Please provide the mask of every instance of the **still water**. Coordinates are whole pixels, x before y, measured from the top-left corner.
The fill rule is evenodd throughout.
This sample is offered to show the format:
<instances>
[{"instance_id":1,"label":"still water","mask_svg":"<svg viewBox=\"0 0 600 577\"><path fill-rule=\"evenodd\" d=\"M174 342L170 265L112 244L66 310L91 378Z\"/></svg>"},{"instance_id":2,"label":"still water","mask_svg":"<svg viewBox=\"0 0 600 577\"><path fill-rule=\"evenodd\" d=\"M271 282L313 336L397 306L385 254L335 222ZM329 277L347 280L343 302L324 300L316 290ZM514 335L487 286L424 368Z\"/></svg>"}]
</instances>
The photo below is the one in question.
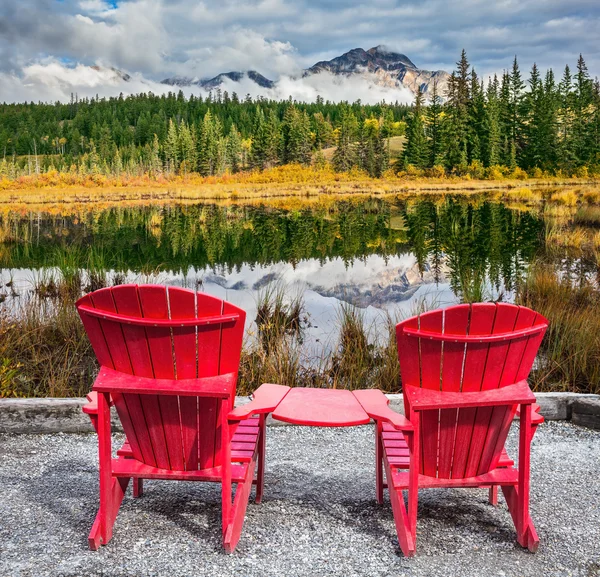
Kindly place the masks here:
<instances>
[{"instance_id":1,"label":"still water","mask_svg":"<svg viewBox=\"0 0 600 577\"><path fill-rule=\"evenodd\" d=\"M281 208L269 205L223 206L207 204L64 209L57 214L46 212L6 212L0 216L0 297L9 308L11 300L25 298L41 280L78 270L89 271L106 282L156 282L197 288L246 308L250 327L261 292L277 287L289 296L303 295L307 342L328 343L333 339L340 309L346 302L361 308L366 322L377 331L387 313L397 317L409 314L424 304L444 306L464 300L512 299L515 284L521 279L543 243L544 222L538 210L517 209L483 198L467 200L452 197L411 199L397 198L376 199L364 197ZM93 288L94 280L84 271L84 287Z\"/></svg>"}]
</instances>

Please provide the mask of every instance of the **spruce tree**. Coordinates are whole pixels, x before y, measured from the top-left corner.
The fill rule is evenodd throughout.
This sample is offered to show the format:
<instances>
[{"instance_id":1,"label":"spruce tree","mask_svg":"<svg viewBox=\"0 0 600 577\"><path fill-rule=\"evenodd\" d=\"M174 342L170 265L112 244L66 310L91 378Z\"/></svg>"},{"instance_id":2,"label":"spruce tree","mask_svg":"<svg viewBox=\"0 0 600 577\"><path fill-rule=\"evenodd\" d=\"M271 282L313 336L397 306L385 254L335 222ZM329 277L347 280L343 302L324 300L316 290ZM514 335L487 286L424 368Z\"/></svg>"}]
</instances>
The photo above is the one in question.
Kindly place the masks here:
<instances>
[{"instance_id":1,"label":"spruce tree","mask_svg":"<svg viewBox=\"0 0 600 577\"><path fill-rule=\"evenodd\" d=\"M510 75L510 153L509 166L514 169L520 150L524 147L523 136L523 93L525 85L522 79L516 55L515 57Z\"/></svg>"},{"instance_id":2,"label":"spruce tree","mask_svg":"<svg viewBox=\"0 0 600 577\"><path fill-rule=\"evenodd\" d=\"M172 173L176 173L179 157L179 140L176 126L172 118L169 121L167 136L164 146L165 161L167 168L167 172Z\"/></svg>"},{"instance_id":3,"label":"spruce tree","mask_svg":"<svg viewBox=\"0 0 600 577\"><path fill-rule=\"evenodd\" d=\"M576 164L575 144L573 132L574 116L574 104L572 78L568 64L565 68L558 90L558 96L559 106L557 115L558 131L559 166L568 173L570 174Z\"/></svg>"},{"instance_id":4,"label":"spruce tree","mask_svg":"<svg viewBox=\"0 0 600 577\"><path fill-rule=\"evenodd\" d=\"M240 134L235 125L236 124L232 124L227 139L227 164L232 173L239 172L242 168L242 139Z\"/></svg>"},{"instance_id":5,"label":"spruce tree","mask_svg":"<svg viewBox=\"0 0 600 577\"><path fill-rule=\"evenodd\" d=\"M426 134L428 141L428 157L427 166L431 167L442 164L442 107L441 98L438 92L438 84L436 79L433 84L430 104L426 110Z\"/></svg>"},{"instance_id":6,"label":"spruce tree","mask_svg":"<svg viewBox=\"0 0 600 577\"><path fill-rule=\"evenodd\" d=\"M587 66L581 53L577 63L577 73L575 77L574 104L573 143L574 152L577 164L581 166L588 164L590 160L591 142L591 125L593 94L593 83L589 76Z\"/></svg>"},{"instance_id":7,"label":"spruce tree","mask_svg":"<svg viewBox=\"0 0 600 577\"><path fill-rule=\"evenodd\" d=\"M424 129L423 116L423 111L424 97L421 89L419 85L416 94L412 112L407 123L406 144L404 154L404 166L412 165L418 168L424 168L428 166L428 147Z\"/></svg>"},{"instance_id":8,"label":"spruce tree","mask_svg":"<svg viewBox=\"0 0 600 577\"><path fill-rule=\"evenodd\" d=\"M333 134L337 133L337 146L332 159L334 169L339 172L345 172L350 170L357 162L357 158L355 142L358 128L358 123L354 114L347 105L342 106L340 122L338 129Z\"/></svg>"},{"instance_id":9,"label":"spruce tree","mask_svg":"<svg viewBox=\"0 0 600 577\"><path fill-rule=\"evenodd\" d=\"M179 157L181 161L184 174L195 170L196 166L196 145L192 133L187 124L182 120L179 128L178 141Z\"/></svg>"},{"instance_id":10,"label":"spruce tree","mask_svg":"<svg viewBox=\"0 0 600 577\"><path fill-rule=\"evenodd\" d=\"M500 141L501 137L500 130L500 109L498 89L499 89L497 76L495 75L493 79L488 82L488 86L486 92L485 115L484 114L483 130L484 136L482 146L483 161L485 166L489 167L498 165L500 162Z\"/></svg>"}]
</instances>

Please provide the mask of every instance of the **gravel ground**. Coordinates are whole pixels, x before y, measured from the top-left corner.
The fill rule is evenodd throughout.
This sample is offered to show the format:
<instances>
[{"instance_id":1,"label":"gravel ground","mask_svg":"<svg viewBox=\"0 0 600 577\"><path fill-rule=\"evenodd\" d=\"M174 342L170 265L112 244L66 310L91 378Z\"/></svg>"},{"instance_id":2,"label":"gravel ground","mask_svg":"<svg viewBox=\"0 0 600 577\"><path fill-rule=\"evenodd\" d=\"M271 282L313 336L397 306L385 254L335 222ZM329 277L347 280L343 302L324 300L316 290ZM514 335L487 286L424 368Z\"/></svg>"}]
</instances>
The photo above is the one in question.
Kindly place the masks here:
<instances>
[{"instance_id":1,"label":"gravel ground","mask_svg":"<svg viewBox=\"0 0 600 577\"><path fill-rule=\"evenodd\" d=\"M399 551L389 500L379 507L374 500L373 428L317 429L294 427L270 427L265 498L260 506L250 502L241 540L233 556L221 552L219 486L205 483L147 482L144 498L135 500L127 496L118 515L112 542L97 552L88 551L86 540L97 506L96 439L91 435L0 436L0 575L107 576L193 575L228 576L342 576L365 575L390 576L412 575L433 576L600 576L600 433L563 423L549 423L540 427L533 444L531 512L542 543L534 556L516 545L513 526L502 496L499 508L489 506L486 490L434 490L420 492L417 557L405 560ZM516 431L512 432L509 451L515 455Z\"/></svg>"}]
</instances>

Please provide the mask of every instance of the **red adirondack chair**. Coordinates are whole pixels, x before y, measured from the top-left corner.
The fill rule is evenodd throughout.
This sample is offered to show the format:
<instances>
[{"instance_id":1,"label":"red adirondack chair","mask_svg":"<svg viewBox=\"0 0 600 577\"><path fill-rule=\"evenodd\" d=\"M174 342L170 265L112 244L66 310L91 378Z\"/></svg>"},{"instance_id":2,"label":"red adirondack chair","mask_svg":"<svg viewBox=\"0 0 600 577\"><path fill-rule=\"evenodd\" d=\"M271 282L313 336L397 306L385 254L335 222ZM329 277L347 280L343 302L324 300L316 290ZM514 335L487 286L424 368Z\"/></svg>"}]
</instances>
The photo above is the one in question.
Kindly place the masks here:
<instances>
[{"instance_id":1,"label":"red adirondack chair","mask_svg":"<svg viewBox=\"0 0 600 577\"><path fill-rule=\"evenodd\" d=\"M406 417L411 424L401 428L378 420L376 450L376 490L378 502L382 503L384 486L388 488L400 545L405 556L413 556L416 549L416 533L418 490L424 488L457 487L489 487L491 504L496 504L497 486L501 487L516 528L518 544L532 551L537 549L539 540L529 513L530 444L537 425L543 421L533 395L526 381L548 324L545 318L528 308L505 304L486 303L455 306L422 314L399 323L396 329ZM515 414L519 415L520 421L518 469L507 455L504 445ZM403 497L403 490L408 490L407 507Z\"/></svg>"},{"instance_id":2,"label":"red adirondack chair","mask_svg":"<svg viewBox=\"0 0 600 577\"><path fill-rule=\"evenodd\" d=\"M249 413L239 418L228 417L234 403L245 317L245 312L229 303L208 295L174 287L125 285L98 290L77 301L77 308L101 367L84 411L89 414L98 433L99 449L100 507L89 537L90 548L94 550L110 541L116 517L130 479L134 480L134 496L142 496L142 479L163 479L220 482L222 486L222 533L224 548L229 552L234 549L239 539L252 483L256 484L256 503L261 501L264 475L265 415L254 419ZM116 457L112 459L110 405L114 405L126 435L126 441ZM236 486L235 497L232 503L232 484Z\"/></svg>"}]
</instances>

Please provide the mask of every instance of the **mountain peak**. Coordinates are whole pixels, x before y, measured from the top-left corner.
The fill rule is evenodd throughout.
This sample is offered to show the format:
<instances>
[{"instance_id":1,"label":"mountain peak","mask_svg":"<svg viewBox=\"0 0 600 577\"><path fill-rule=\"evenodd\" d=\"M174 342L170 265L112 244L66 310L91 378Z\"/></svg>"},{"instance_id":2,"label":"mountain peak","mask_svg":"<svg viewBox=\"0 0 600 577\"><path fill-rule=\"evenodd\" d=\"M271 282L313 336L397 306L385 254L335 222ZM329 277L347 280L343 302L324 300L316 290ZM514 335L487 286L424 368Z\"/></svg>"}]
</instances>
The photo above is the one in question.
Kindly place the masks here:
<instances>
[{"instance_id":1,"label":"mountain peak","mask_svg":"<svg viewBox=\"0 0 600 577\"><path fill-rule=\"evenodd\" d=\"M438 94L443 94L450 76L443 70L433 71L419 69L406 55L396 52L383 44L367 49L355 48L330 60L318 62L303 72L302 78L325 72L335 76L355 76L363 78L365 83L393 89L405 87L416 93L419 87L426 96L430 91L435 81L438 85ZM234 71L222 73L212 78L199 80L182 77L175 77L162 80L166 84L185 86L196 85L209 90L216 89L228 80L238 83L247 78L262 88L273 88L276 83L253 70L246 71Z\"/></svg>"},{"instance_id":2,"label":"mountain peak","mask_svg":"<svg viewBox=\"0 0 600 577\"><path fill-rule=\"evenodd\" d=\"M390 63L400 63L411 68L417 69L416 65L404 54L395 52L385 45L378 45L378 46L371 48L366 52L374 58L380 59Z\"/></svg>"}]
</instances>

